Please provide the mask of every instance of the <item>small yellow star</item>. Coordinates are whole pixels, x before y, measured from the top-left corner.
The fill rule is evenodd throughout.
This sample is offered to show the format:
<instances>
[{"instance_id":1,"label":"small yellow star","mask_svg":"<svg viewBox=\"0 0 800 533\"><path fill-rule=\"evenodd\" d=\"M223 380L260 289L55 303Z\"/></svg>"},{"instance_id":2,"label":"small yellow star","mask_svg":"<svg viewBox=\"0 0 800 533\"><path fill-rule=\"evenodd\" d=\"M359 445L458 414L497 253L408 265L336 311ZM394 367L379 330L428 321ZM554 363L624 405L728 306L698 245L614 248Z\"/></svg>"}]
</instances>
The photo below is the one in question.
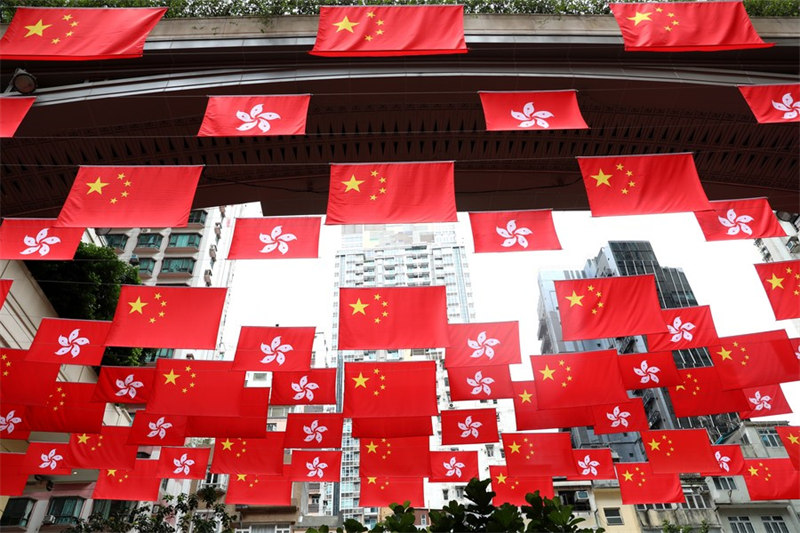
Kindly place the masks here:
<instances>
[{"instance_id":1,"label":"small yellow star","mask_svg":"<svg viewBox=\"0 0 800 533\"><path fill-rule=\"evenodd\" d=\"M85 184L90 188L87 194L91 194L92 192L96 192L102 195L102 188L109 184L106 182L102 182L100 177L98 177L95 182L90 182Z\"/></svg>"},{"instance_id":2,"label":"small yellow star","mask_svg":"<svg viewBox=\"0 0 800 533\"><path fill-rule=\"evenodd\" d=\"M365 310L365 308L369 306L371 304L365 304L361 302L360 298L358 298L356 303L352 304L347 304L353 308L353 310L352 314L354 315L359 313L363 315L366 315Z\"/></svg>"},{"instance_id":3,"label":"small yellow star","mask_svg":"<svg viewBox=\"0 0 800 533\"><path fill-rule=\"evenodd\" d=\"M360 187L359 189L360 184L364 183L365 180L357 180L355 175L351 175L350 180L341 182L346 186L345 192L349 192L347 191L354 190L360 193Z\"/></svg>"},{"instance_id":4,"label":"small yellow star","mask_svg":"<svg viewBox=\"0 0 800 533\"><path fill-rule=\"evenodd\" d=\"M368 41L374 40L372 39L374 38L370 35L366 35L368 36L365 36L365 40Z\"/></svg>"},{"instance_id":5,"label":"small yellow star","mask_svg":"<svg viewBox=\"0 0 800 533\"><path fill-rule=\"evenodd\" d=\"M523 392L519 395L521 399L521 403L532 403L531 400L532 394L527 392L527 390L523 390Z\"/></svg>"},{"instance_id":6,"label":"small yellow star","mask_svg":"<svg viewBox=\"0 0 800 533\"><path fill-rule=\"evenodd\" d=\"M34 35L43 36L43 31L48 28L52 26L52 24L44 25L42 19L38 19L40 20L34 25L24 26L29 32L23 37L28 37Z\"/></svg>"},{"instance_id":7,"label":"small yellow star","mask_svg":"<svg viewBox=\"0 0 800 533\"><path fill-rule=\"evenodd\" d=\"M337 28L337 33L341 31L349 31L350 33L354 33L352 28L360 23L356 22L351 22L346 15L342 20L334 24Z\"/></svg>"},{"instance_id":8,"label":"small yellow star","mask_svg":"<svg viewBox=\"0 0 800 533\"><path fill-rule=\"evenodd\" d=\"M366 389L366 383L370 378L362 376L364 375L360 371L359 376L352 378L355 382L355 386L354 388L362 387Z\"/></svg>"},{"instance_id":9,"label":"small yellow star","mask_svg":"<svg viewBox=\"0 0 800 533\"><path fill-rule=\"evenodd\" d=\"M51 40L51 44L58 44L60 42L60 38L55 38Z\"/></svg>"},{"instance_id":10,"label":"small yellow star","mask_svg":"<svg viewBox=\"0 0 800 533\"><path fill-rule=\"evenodd\" d=\"M589 176L596 180L596 186L598 187L603 184L610 187L609 179L613 175L603 173L602 169L599 169L598 174Z\"/></svg>"}]
</instances>

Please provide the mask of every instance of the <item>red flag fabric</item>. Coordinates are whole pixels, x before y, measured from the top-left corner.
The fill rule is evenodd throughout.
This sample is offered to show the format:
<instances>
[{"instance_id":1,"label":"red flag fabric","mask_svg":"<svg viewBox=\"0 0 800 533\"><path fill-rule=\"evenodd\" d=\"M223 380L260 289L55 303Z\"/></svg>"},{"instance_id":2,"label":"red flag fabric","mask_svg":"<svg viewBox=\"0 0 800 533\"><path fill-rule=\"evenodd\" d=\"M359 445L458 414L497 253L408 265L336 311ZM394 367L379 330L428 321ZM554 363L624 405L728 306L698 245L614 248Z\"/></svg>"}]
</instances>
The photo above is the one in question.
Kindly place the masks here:
<instances>
[{"instance_id":1,"label":"red flag fabric","mask_svg":"<svg viewBox=\"0 0 800 533\"><path fill-rule=\"evenodd\" d=\"M700 182L691 153L620 156L577 157L586 189L592 216L611 216L700 211L712 209Z\"/></svg>"},{"instance_id":2,"label":"red flag fabric","mask_svg":"<svg viewBox=\"0 0 800 533\"><path fill-rule=\"evenodd\" d=\"M156 376L156 368L148 367L132 367L128 366L122 367L105 366L101 367L97 385L94 391L92 401L115 403L138 404L146 403L150 397Z\"/></svg>"},{"instance_id":3,"label":"red flag fabric","mask_svg":"<svg viewBox=\"0 0 800 533\"><path fill-rule=\"evenodd\" d=\"M454 162L444 162L331 164L329 195L325 225L349 224L421 223L428 222L453 222L457 221L454 188Z\"/></svg>"},{"instance_id":4,"label":"red flag fabric","mask_svg":"<svg viewBox=\"0 0 800 533\"><path fill-rule=\"evenodd\" d=\"M758 264L754 265L773 310L776 320L781 320L795 318L800 318L800 260Z\"/></svg>"},{"instance_id":5,"label":"red flag fabric","mask_svg":"<svg viewBox=\"0 0 800 533\"><path fill-rule=\"evenodd\" d=\"M81 166L55 225L67 227L100 227L119 228L142 227L186 227L193 199L203 166Z\"/></svg>"},{"instance_id":6,"label":"red flag fabric","mask_svg":"<svg viewBox=\"0 0 800 533\"><path fill-rule=\"evenodd\" d=\"M53 227L57 219L12 219L6 218L0 226L0 259L23 260L72 260L84 232L84 228L71 228Z\"/></svg>"},{"instance_id":7,"label":"red flag fabric","mask_svg":"<svg viewBox=\"0 0 800 533\"><path fill-rule=\"evenodd\" d=\"M2 471L2 476L0 476L0 495L7 496L15 496L22 495L26 487L27 481L29 474L24 464L25 454L21 453L0 453L0 471Z\"/></svg>"},{"instance_id":8,"label":"red flag fabric","mask_svg":"<svg viewBox=\"0 0 800 533\"><path fill-rule=\"evenodd\" d=\"M467 483L472 477L479 478L478 451L432 451L430 454L430 462L431 460L429 482L457 483Z\"/></svg>"},{"instance_id":9,"label":"red flag fabric","mask_svg":"<svg viewBox=\"0 0 800 533\"><path fill-rule=\"evenodd\" d=\"M347 57L454 54L467 52L464 36L463 19L463 6L424 5L426 6L321 6L316 43L310 53L314 55Z\"/></svg>"},{"instance_id":10,"label":"red flag fabric","mask_svg":"<svg viewBox=\"0 0 800 533\"><path fill-rule=\"evenodd\" d=\"M800 84L788 84L784 85L737 86L754 115L758 123L775 123L796 122L800 121Z\"/></svg>"},{"instance_id":11,"label":"red flag fabric","mask_svg":"<svg viewBox=\"0 0 800 533\"><path fill-rule=\"evenodd\" d=\"M57 382L55 387L47 397L47 403L43 406L29 407L31 430L38 431L72 433L100 433L106 404L91 402L95 384L91 383Z\"/></svg>"},{"instance_id":12,"label":"red flag fabric","mask_svg":"<svg viewBox=\"0 0 800 533\"><path fill-rule=\"evenodd\" d=\"M648 333L659 333L665 330L653 275L579 279L555 281L555 288L559 306L564 341L626 336Z\"/></svg>"},{"instance_id":13,"label":"red flag fabric","mask_svg":"<svg viewBox=\"0 0 800 533\"><path fill-rule=\"evenodd\" d=\"M448 324L449 342L445 354L445 367L486 365L505 365L521 363L521 357L519 337L519 325L517 321L511 322Z\"/></svg>"},{"instance_id":14,"label":"red flag fabric","mask_svg":"<svg viewBox=\"0 0 800 533\"><path fill-rule=\"evenodd\" d=\"M728 476L737 475L741 473L744 467L744 460L741 447L738 445L719 445L711 447L718 466L717 470L701 473L702 476Z\"/></svg>"},{"instance_id":15,"label":"red flag fabric","mask_svg":"<svg viewBox=\"0 0 800 533\"><path fill-rule=\"evenodd\" d=\"M679 475L672 473L654 473L649 463L617 463L616 468L620 487L620 491L623 504L629 505L663 503L682 503L686 501L682 488Z\"/></svg>"},{"instance_id":16,"label":"red flag fabric","mask_svg":"<svg viewBox=\"0 0 800 533\"><path fill-rule=\"evenodd\" d=\"M0 138L9 138L13 137L17 129L36 99L36 97L0 97Z\"/></svg>"},{"instance_id":17,"label":"red flag fabric","mask_svg":"<svg viewBox=\"0 0 800 533\"><path fill-rule=\"evenodd\" d=\"M576 468L573 458L570 433L560 432L558 433L504 433L502 437L508 471L516 475L527 476L548 475L555 476L576 475Z\"/></svg>"},{"instance_id":18,"label":"red flag fabric","mask_svg":"<svg viewBox=\"0 0 800 533\"><path fill-rule=\"evenodd\" d=\"M774 44L763 42L754 29L741 1L718 1L708 2L697 1L674 3L613 3L609 6L621 30L626 51L671 52L731 50L770 47Z\"/></svg>"},{"instance_id":19,"label":"red flag fabric","mask_svg":"<svg viewBox=\"0 0 800 533\"><path fill-rule=\"evenodd\" d=\"M13 280L8 280L0 279L0 307L1 309L7 297L11 287Z\"/></svg>"},{"instance_id":20,"label":"red flag fabric","mask_svg":"<svg viewBox=\"0 0 800 533\"><path fill-rule=\"evenodd\" d=\"M475 253L508 252L546 250L560 250L561 248L552 218L552 210L528 210L520 211L469 212Z\"/></svg>"},{"instance_id":21,"label":"red flag fabric","mask_svg":"<svg viewBox=\"0 0 800 533\"><path fill-rule=\"evenodd\" d=\"M94 499L141 501L158 501L161 479L157 476L159 460L137 460L134 468L129 470L117 469L100 470L92 497Z\"/></svg>"},{"instance_id":22,"label":"red flag fabric","mask_svg":"<svg viewBox=\"0 0 800 533\"><path fill-rule=\"evenodd\" d=\"M624 387L629 390L677 386L681 384L683 380L679 375L674 361L674 357L671 351L623 355L618 358L618 364Z\"/></svg>"},{"instance_id":23,"label":"red flag fabric","mask_svg":"<svg viewBox=\"0 0 800 533\"><path fill-rule=\"evenodd\" d=\"M351 434L352 438L373 438L377 437L386 438L395 438L433 435L433 430L432 417L428 415L423 416L417 416L382 418L371 417L367 418L353 418Z\"/></svg>"},{"instance_id":24,"label":"red flag fabric","mask_svg":"<svg viewBox=\"0 0 800 533\"><path fill-rule=\"evenodd\" d=\"M780 415L794 413L782 390L781 385L776 384L750 388L743 389L742 393L749 404L750 409L739 413L740 418L747 419L759 417Z\"/></svg>"},{"instance_id":25,"label":"red flag fabric","mask_svg":"<svg viewBox=\"0 0 800 533\"><path fill-rule=\"evenodd\" d=\"M703 429L686 429L680 430L645 431L640 432L650 465L655 473L673 473L704 472L716 469L718 465L712 449L707 431Z\"/></svg>"},{"instance_id":26,"label":"red flag fabric","mask_svg":"<svg viewBox=\"0 0 800 533\"><path fill-rule=\"evenodd\" d=\"M635 398L628 401L609 404L592 406L594 421L594 434L601 434L620 433L634 431L641 431L650 429L648 421L641 398Z\"/></svg>"},{"instance_id":27,"label":"red flag fabric","mask_svg":"<svg viewBox=\"0 0 800 533\"><path fill-rule=\"evenodd\" d=\"M487 409L470 409L441 411L441 445L453 445L487 443L499 442L497 415L495 408Z\"/></svg>"},{"instance_id":28,"label":"red flag fabric","mask_svg":"<svg viewBox=\"0 0 800 533\"><path fill-rule=\"evenodd\" d=\"M436 363L432 361L413 361L415 362L345 363L343 416L353 418L432 416L438 414L436 383Z\"/></svg>"},{"instance_id":29,"label":"red flag fabric","mask_svg":"<svg viewBox=\"0 0 800 533\"><path fill-rule=\"evenodd\" d=\"M266 217L262 218L236 218L228 259L277 259L300 258L318 258L318 254L321 217Z\"/></svg>"},{"instance_id":30,"label":"red flag fabric","mask_svg":"<svg viewBox=\"0 0 800 533\"><path fill-rule=\"evenodd\" d=\"M496 493L491 503L497 506L506 503L514 505L528 505L524 495L538 491L541 497L553 498L554 494L552 477L529 477L510 473L506 465L493 465L489 466L492 490Z\"/></svg>"},{"instance_id":31,"label":"red flag fabric","mask_svg":"<svg viewBox=\"0 0 800 533\"><path fill-rule=\"evenodd\" d=\"M284 444L286 448L341 448L344 416L338 413L290 413L287 418L287 423Z\"/></svg>"},{"instance_id":32,"label":"red flag fabric","mask_svg":"<svg viewBox=\"0 0 800 533\"><path fill-rule=\"evenodd\" d=\"M162 414L151 413L144 411L138 411L134 418L128 438L128 443L149 446L180 446L184 444L186 436L187 417L182 415Z\"/></svg>"},{"instance_id":33,"label":"red flag fabric","mask_svg":"<svg viewBox=\"0 0 800 533\"><path fill-rule=\"evenodd\" d=\"M775 428L784 446L795 469L800 471L800 428L795 426L776 426Z\"/></svg>"},{"instance_id":34,"label":"red flag fabric","mask_svg":"<svg viewBox=\"0 0 800 533\"><path fill-rule=\"evenodd\" d=\"M288 473L284 474L283 469L279 475L262 475L248 473L231 475L225 497L225 504L275 506L291 506L292 481Z\"/></svg>"},{"instance_id":35,"label":"red flag fabric","mask_svg":"<svg viewBox=\"0 0 800 533\"><path fill-rule=\"evenodd\" d=\"M720 379L714 367L703 367L677 371L682 383L669 389L670 397L676 417L685 417L743 411L748 409L748 403L739 390L723 390Z\"/></svg>"},{"instance_id":36,"label":"red flag fabric","mask_svg":"<svg viewBox=\"0 0 800 533\"><path fill-rule=\"evenodd\" d=\"M30 428L29 423L30 417L28 411L27 406L20 404L11 404L4 401L0 407L0 438L5 439L28 440L30 433Z\"/></svg>"},{"instance_id":37,"label":"red flag fabric","mask_svg":"<svg viewBox=\"0 0 800 533\"><path fill-rule=\"evenodd\" d=\"M184 479L205 479L207 474L207 470L211 448L164 447L162 447L160 452L157 476L161 478Z\"/></svg>"},{"instance_id":38,"label":"red flag fabric","mask_svg":"<svg viewBox=\"0 0 800 533\"><path fill-rule=\"evenodd\" d=\"M766 500L775 500L796 499L800 498L800 473L794 468L790 459L780 458L772 458L770 459L745 459L743 476L751 500L757 501Z\"/></svg>"},{"instance_id":39,"label":"red flag fabric","mask_svg":"<svg viewBox=\"0 0 800 533\"><path fill-rule=\"evenodd\" d=\"M312 352L315 333L315 327L250 327L246 326L241 328L234 361L233 368L238 370L269 371L277 372L286 371L301 371L310 369Z\"/></svg>"},{"instance_id":40,"label":"red flag fabric","mask_svg":"<svg viewBox=\"0 0 800 533\"><path fill-rule=\"evenodd\" d=\"M567 480L617 479L611 449L602 448L600 449L573 449L573 459L575 463L577 474L568 476Z\"/></svg>"},{"instance_id":41,"label":"red flag fabric","mask_svg":"<svg viewBox=\"0 0 800 533\"><path fill-rule=\"evenodd\" d=\"M615 402L627 402L628 398L619 371L616 350L604 350L602 351L566 354L531 356L531 363L534 371L537 401L540 408L549 409L604 404Z\"/></svg>"},{"instance_id":42,"label":"red flag fabric","mask_svg":"<svg viewBox=\"0 0 800 533\"><path fill-rule=\"evenodd\" d=\"M310 94L293 95L233 96L210 96L202 123L198 133L198 137L246 136L301 135L305 133L307 112L310 99Z\"/></svg>"},{"instance_id":43,"label":"red flag fabric","mask_svg":"<svg viewBox=\"0 0 800 533\"><path fill-rule=\"evenodd\" d=\"M709 202L712 210L695 212L694 214L703 233L706 241L735 240L778 237L786 236L786 233L775 216L766 197L740 200L716 201Z\"/></svg>"},{"instance_id":44,"label":"red flag fabric","mask_svg":"<svg viewBox=\"0 0 800 533\"><path fill-rule=\"evenodd\" d=\"M360 439L360 460L359 471L362 476L426 477L430 475L429 450L429 437L424 436L420 437L388 438Z\"/></svg>"},{"instance_id":45,"label":"red flag fabric","mask_svg":"<svg viewBox=\"0 0 800 533\"><path fill-rule=\"evenodd\" d=\"M186 430L187 436L207 438L229 437L250 438L258 438L263 437L267 426L267 416L189 416ZM262 391L265 405L268 394L263 388L244 389Z\"/></svg>"},{"instance_id":46,"label":"red flag fabric","mask_svg":"<svg viewBox=\"0 0 800 533\"><path fill-rule=\"evenodd\" d=\"M338 350L356 350L443 347L448 345L446 288L442 286L420 287L340 288L339 296Z\"/></svg>"},{"instance_id":47,"label":"red flag fabric","mask_svg":"<svg viewBox=\"0 0 800 533\"><path fill-rule=\"evenodd\" d=\"M720 344L709 348L709 352L721 382L723 389L738 389L772 384L800 379L797 361L785 330L774 331L720 338Z\"/></svg>"},{"instance_id":48,"label":"red flag fabric","mask_svg":"<svg viewBox=\"0 0 800 533\"><path fill-rule=\"evenodd\" d=\"M291 458L291 463L289 475L293 481L310 482L338 482L340 478L342 451L305 451L293 450Z\"/></svg>"},{"instance_id":49,"label":"red flag fabric","mask_svg":"<svg viewBox=\"0 0 800 533\"><path fill-rule=\"evenodd\" d=\"M417 477L361 476L360 481L360 489L359 502L360 506L386 507L393 503L402 503L409 500L411 506L424 507L425 503L423 478Z\"/></svg>"},{"instance_id":50,"label":"red flag fabric","mask_svg":"<svg viewBox=\"0 0 800 533\"><path fill-rule=\"evenodd\" d=\"M647 335L647 345L649 350L654 352L665 350L674 351L708 346L718 342L718 338L709 306L698 306L696 307L676 308L662 310L662 317L667 329L666 333L653 333Z\"/></svg>"},{"instance_id":51,"label":"red flag fabric","mask_svg":"<svg viewBox=\"0 0 800 533\"><path fill-rule=\"evenodd\" d=\"M514 393L508 366L474 366L470 367L451 367L447 369L450 389L450 397L452 401L462 401L512 398Z\"/></svg>"},{"instance_id":52,"label":"red flag fabric","mask_svg":"<svg viewBox=\"0 0 800 533\"><path fill-rule=\"evenodd\" d=\"M61 364L33 362L26 361L27 350L0 348L0 401L3 405L10 403L28 405L44 405L49 401L48 394L54 391L57 385L56 381Z\"/></svg>"},{"instance_id":53,"label":"red flag fabric","mask_svg":"<svg viewBox=\"0 0 800 533\"><path fill-rule=\"evenodd\" d=\"M210 471L214 473L243 474L259 474L282 475L283 469L284 434L280 432L268 432L265 437L260 439L252 438L216 438Z\"/></svg>"},{"instance_id":54,"label":"red flag fabric","mask_svg":"<svg viewBox=\"0 0 800 533\"><path fill-rule=\"evenodd\" d=\"M121 291L111 329L105 343L112 346L215 349L220 320L225 301L227 288L208 288L123 285Z\"/></svg>"},{"instance_id":55,"label":"red flag fabric","mask_svg":"<svg viewBox=\"0 0 800 533\"><path fill-rule=\"evenodd\" d=\"M588 426L593 424L594 418L590 407L578 407L547 409L540 409L538 401L534 381L527 381L523 382L512 382L514 393L514 408L517 430L522 431L528 430Z\"/></svg>"},{"instance_id":56,"label":"red flag fabric","mask_svg":"<svg viewBox=\"0 0 800 533\"><path fill-rule=\"evenodd\" d=\"M336 403L336 368L324 368L293 372L281 372L273 374L271 402L274 405L323 405Z\"/></svg>"},{"instance_id":57,"label":"red flag fabric","mask_svg":"<svg viewBox=\"0 0 800 533\"><path fill-rule=\"evenodd\" d=\"M145 39L166 12L168 8L63 8L19 7L16 11L8 28L0 41L0 60L41 60L74 61L128 58L142 57Z\"/></svg>"},{"instance_id":58,"label":"red flag fabric","mask_svg":"<svg viewBox=\"0 0 800 533\"><path fill-rule=\"evenodd\" d=\"M31 442L27 448L24 461L25 467L30 474L51 475L70 475L72 472L72 466L69 461L69 447L67 443L35 442Z\"/></svg>"},{"instance_id":59,"label":"red flag fabric","mask_svg":"<svg viewBox=\"0 0 800 533\"><path fill-rule=\"evenodd\" d=\"M96 366L100 364L105 348L105 342L112 322L101 321L43 318L38 328L27 355L27 360L53 363Z\"/></svg>"},{"instance_id":60,"label":"red flag fabric","mask_svg":"<svg viewBox=\"0 0 800 533\"><path fill-rule=\"evenodd\" d=\"M128 439L131 431L131 427L111 426L104 426L99 433L73 433L70 437L68 452L69 463L73 468L92 469L112 468L129 469L134 468L138 450L138 446L128 444Z\"/></svg>"},{"instance_id":61,"label":"red flag fabric","mask_svg":"<svg viewBox=\"0 0 800 533\"><path fill-rule=\"evenodd\" d=\"M479 91L487 130L492 131L558 130L567 129L588 129L579 109L576 90L553 91L503 92Z\"/></svg>"}]
</instances>

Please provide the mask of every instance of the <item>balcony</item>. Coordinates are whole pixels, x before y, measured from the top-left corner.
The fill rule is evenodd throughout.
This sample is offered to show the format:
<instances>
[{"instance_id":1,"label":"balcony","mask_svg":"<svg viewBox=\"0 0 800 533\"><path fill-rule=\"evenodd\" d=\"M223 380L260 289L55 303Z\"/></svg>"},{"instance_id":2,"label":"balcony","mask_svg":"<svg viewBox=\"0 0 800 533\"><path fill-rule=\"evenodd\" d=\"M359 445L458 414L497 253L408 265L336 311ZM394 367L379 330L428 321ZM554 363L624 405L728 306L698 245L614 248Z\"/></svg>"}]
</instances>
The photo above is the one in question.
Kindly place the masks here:
<instances>
[{"instance_id":1,"label":"balcony","mask_svg":"<svg viewBox=\"0 0 800 533\"><path fill-rule=\"evenodd\" d=\"M196 261L192 258L165 258L162 262L161 269L159 275L159 279L184 279L192 277L193 272Z\"/></svg>"},{"instance_id":2,"label":"balcony","mask_svg":"<svg viewBox=\"0 0 800 533\"><path fill-rule=\"evenodd\" d=\"M195 253L199 251L202 235L198 233L172 233L169 237L167 247L165 250L165 254L180 253L184 255Z\"/></svg>"}]
</instances>

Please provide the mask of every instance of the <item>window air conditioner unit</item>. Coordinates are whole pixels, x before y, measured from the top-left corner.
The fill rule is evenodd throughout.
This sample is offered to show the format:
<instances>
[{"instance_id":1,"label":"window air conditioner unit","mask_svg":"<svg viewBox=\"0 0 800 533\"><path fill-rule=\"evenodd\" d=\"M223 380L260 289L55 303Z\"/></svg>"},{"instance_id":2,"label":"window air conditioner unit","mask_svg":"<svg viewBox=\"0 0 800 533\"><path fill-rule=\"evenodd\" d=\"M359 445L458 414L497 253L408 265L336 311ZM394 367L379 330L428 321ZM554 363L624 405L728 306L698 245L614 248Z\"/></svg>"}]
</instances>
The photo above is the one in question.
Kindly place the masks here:
<instances>
[{"instance_id":1,"label":"window air conditioner unit","mask_svg":"<svg viewBox=\"0 0 800 533\"><path fill-rule=\"evenodd\" d=\"M52 515L46 515L43 521L43 525L48 525L55 524L57 519L56 516Z\"/></svg>"},{"instance_id":2,"label":"window air conditioner unit","mask_svg":"<svg viewBox=\"0 0 800 533\"><path fill-rule=\"evenodd\" d=\"M575 501L578 502L585 502L589 501L589 495L588 491L583 490L579 490L575 492Z\"/></svg>"}]
</instances>

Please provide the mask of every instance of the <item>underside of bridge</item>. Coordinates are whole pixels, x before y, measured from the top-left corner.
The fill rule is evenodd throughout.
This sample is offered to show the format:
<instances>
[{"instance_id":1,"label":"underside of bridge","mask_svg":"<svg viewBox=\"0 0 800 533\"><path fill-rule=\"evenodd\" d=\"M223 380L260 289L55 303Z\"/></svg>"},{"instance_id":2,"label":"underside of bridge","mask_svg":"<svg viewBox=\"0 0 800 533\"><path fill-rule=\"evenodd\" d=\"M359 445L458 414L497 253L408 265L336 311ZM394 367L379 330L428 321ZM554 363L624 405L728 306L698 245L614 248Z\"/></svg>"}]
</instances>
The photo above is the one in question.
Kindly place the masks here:
<instances>
[{"instance_id":1,"label":"underside of bridge","mask_svg":"<svg viewBox=\"0 0 800 533\"><path fill-rule=\"evenodd\" d=\"M448 56L338 59L310 56L316 17L288 17L265 25L260 20L166 21L159 24L141 59L91 62L4 62L0 67L0 80L5 86L16 68L25 68L39 79L38 99L14 137L0 143L0 208L4 217L56 216L81 165L205 165L194 207L261 201L265 215L325 213L330 163L455 160L456 205L460 211L540 208L589 209L575 156L693 152L704 188L711 200L767 196L775 210L800 211L798 164L800 129L796 124L757 124L735 85L797 83L800 61L797 25L777 18L753 21L765 40L778 43L773 48L711 53L626 53L611 17L516 17L484 16L467 19L468 54ZM312 93L306 136L197 138L208 95L299 94ZM551 90L575 88L589 130L487 132L477 90Z\"/></svg>"}]
</instances>

